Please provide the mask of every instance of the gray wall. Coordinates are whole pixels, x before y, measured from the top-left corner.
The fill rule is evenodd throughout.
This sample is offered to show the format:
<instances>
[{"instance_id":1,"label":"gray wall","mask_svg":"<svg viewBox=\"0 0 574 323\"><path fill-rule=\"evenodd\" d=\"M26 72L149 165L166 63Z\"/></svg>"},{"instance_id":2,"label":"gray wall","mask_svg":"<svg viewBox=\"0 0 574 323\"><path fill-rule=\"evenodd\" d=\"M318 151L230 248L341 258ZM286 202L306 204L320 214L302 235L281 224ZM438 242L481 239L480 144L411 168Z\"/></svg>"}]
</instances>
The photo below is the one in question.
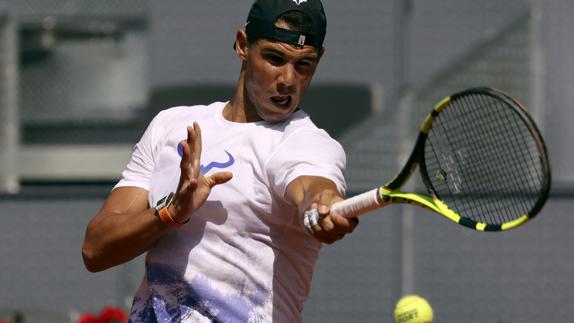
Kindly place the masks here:
<instances>
[{"instance_id":1,"label":"gray wall","mask_svg":"<svg viewBox=\"0 0 574 323\"><path fill-rule=\"evenodd\" d=\"M574 22L570 15L574 12L574 2L566 0L557 1L540 1L542 20L542 36L544 47L545 64L544 68L545 78L545 121L546 137L553 160L556 182L571 184L574 180L574 170L572 166L574 161L574 151L572 147L572 140L574 136L574 130L572 126L574 119L574 102L571 94L574 93L574 52Z\"/></svg>"},{"instance_id":2,"label":"gray wall","mask_svg":"<svg viewBox=\"0 0 574 323\"><path fill-rule=\"evenodd\" d=\"M102 199L55 197L51 197L22 197L14 199L0 199L2 207L0 218L2 230L0 238L0 319L4 317L14 310L20 310L25 312L38 313L48 318L47 322L67 322L70 311L91 309L97 310L108 304L116 304L118 300L117 280L119 268L97 275L89 274L83 267L81 255L81 245L88 220L101 206ZM41 190L41 195L48 196L51 190L63 190L61 186L46 190ZM36 322L43 321L39 318Z\"/></svg>"},{"instance_id":3,"label":"gray wall","mask_svg":"<svg viewBox=\"0 0 574 323\"><path fill-rule=\"evenodd\" d=\"M433 305L438 322L566 322L574 313L568 302L574 295L571 278L574 268L570 254L573 246L570 237L572 195L551 199L539 217L525 227L503 234L474 233L422 210L413 211L414 228L404 231L400 207L392 207L363 218L356 233L335 245L324 248L316 270L312 291L304 312L305 322L390 321L393 305L402 290L402 279L406 276L401 259L405 234L414 244L413 290L427 297ZM413 0L404 19L400 19L398 1L386 0L343 1L327 0L325 4L329 20L329 31L326 42L327 51L314 82L321 83L381 84L385 90L387 110L394 108L394 98L402 84L420 85L517 14L533 5L533 1L499 0ZM32 195L4 196L0 201L0 315L13 308L23 309L40 317L34 322L64 322L71 310L96 310L109 303L120 303L134 290L141 275L141 260L100 274L88 274L81 265L80 247L87 222L104 200L100 193L80 198L76 193L54 195L49 192L63 188L56 186L41 189ZM150 90L184 84L234 84L240 64L231 49L235 31L243 24L250 1L191 1L155 0L150 2L149 11L137 2L101 2L101 8L88 1L34 1L10 0L9 5L24 16L92 14L96 15L131 14L139 8L148 15L149 83ZM574 160L570 142L574 137L570 125L574 119L572 92L574 85L574 23L571 16L574 11L574 2L567 0L535 1L540 13L545 95L543 122L547 143L551 153L555 181L570 186L574 177L571 165Z\"/></svg>"},{"instance_id":4,"label":"gray wall","mask_svg":"<svg viewBox=\"0 0 574 323\"><path fill-rule=\"evenodd\" d=\"M151 82L153 87L160 87L185 83L197 84L206 83L235 83L241 65L232 48L236 30L244 25L251 0L233 1L205 1L157 0L151 2L150 30L153 41L151 45ZM328 19L328 32L325 42L326 54L320 65L315 82L355 83L380 83L386 88L392 88L392 69L393 53L391 44L393 43L393 2L389 0L362 0L359 5L352 5L347 1L331 1L325 2L325 8Z\"/></svg>"},{"instance_id":5,"label":"gray wall","mask_svg":"<svg viewBox=\"0 0 574 323\"><path fill-rule=\"evenodd\" d=\"M413 0L408 37L408 47L407 77L410 84L421 84L450 63L456 57L463 54L481 40L496 32L518 14L529 7L529 0L498 1L438 0L429 1L423 0Z\"/></svg>"}]
</instances>

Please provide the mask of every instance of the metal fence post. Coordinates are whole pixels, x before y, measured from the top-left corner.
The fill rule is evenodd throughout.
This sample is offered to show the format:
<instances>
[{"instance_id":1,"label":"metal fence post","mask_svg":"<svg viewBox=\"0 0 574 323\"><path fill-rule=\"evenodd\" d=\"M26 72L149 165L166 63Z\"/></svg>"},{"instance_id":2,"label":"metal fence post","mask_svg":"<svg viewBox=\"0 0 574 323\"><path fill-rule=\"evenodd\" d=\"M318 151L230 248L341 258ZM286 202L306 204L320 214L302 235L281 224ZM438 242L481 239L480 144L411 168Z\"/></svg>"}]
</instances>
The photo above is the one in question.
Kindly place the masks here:
<instances>
[{"instance_id":1,"label":"metal fence post","mask_svg":"<svg viewBox=\"0 0 574 323\"><path fill-rule=\"evenodd\" d=\"M17 193L19 189L18 161L19 133L18 92L18 67L17 50L18 46L17 31L17 23L15 17L9 13L6 6L0 3L0 192L9 193Z\"/></svg>"}]
</instances>

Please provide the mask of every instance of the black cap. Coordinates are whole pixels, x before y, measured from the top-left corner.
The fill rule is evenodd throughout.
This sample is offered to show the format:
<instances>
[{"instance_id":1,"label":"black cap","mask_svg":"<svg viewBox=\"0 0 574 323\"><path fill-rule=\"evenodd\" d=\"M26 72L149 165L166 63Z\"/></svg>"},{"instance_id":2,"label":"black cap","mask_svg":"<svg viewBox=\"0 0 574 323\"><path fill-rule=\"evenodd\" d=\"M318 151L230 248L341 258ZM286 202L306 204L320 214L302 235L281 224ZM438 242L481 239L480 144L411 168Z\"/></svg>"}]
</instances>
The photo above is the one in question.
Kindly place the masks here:
<instances>
[{"instance_id":1,"label":"black cap","mask_svg":"<svg viewBox=\"0 0 574 323\"><path fill-rule=\"evenodd\" d=\"M309 45L319 49L322 47L326 32L326 17L323 6L320 0L256 0L250 9L245 28L248 37L252 40L263 38L276 40L297 45ZM289 11L298 11L303 13L310 17L313 21L315 26L315 33L306 33L284 29L275 26L276 21L280 16Z\"/></svg>"}]
</instances>

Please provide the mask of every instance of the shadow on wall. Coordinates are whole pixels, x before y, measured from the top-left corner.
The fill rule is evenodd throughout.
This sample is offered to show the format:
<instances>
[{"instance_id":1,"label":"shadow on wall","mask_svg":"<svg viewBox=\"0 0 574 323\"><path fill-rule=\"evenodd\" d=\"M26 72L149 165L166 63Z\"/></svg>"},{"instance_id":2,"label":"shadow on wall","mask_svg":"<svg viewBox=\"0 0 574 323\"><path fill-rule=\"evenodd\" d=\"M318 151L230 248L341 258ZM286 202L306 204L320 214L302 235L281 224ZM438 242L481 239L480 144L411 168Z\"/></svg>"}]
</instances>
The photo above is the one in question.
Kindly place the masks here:
<instances>
[{"instance_id":1,"label":"shadow on wall","mask_svg":"<svg viewBox=\"0 0 574 323\"><path fill-rule=\"evenodd\" d=\"M372 98L371 87L364 85L330 84L317 84L310 87L307 91L301 105L302 109L309 114L316 125L326 130L332 137L337 138L352 125L369 116L372 109ZM234 93L235 85L182 85L156 89L152 92L145 119L149 120L161 110L171 107L185 105L209 104L218 101L228 101Z\"/></svg>"},{"instance_id":2,"label":"shadow on wall","mask_svg":"<svg viewBox=\"0 0 574 323\"><path fill-rule=\"evenodd\" d=\"M133 118L121 120L92 122L52 122L28 124L23 122L22 140L23 144L132 144L138 141L152 118L160 111L174 106L205 105L218 101L228 101L234 93L234 85L217 85L180 85L153 89L149 95L149 100L142 113L136 113ZM370 86L360 85L326 85L313 85L307 92L301 107L306 112L311 115L312 119L317 126L326 130L333 138L338 138L353 125L371 115L373 96Z\"/></svg>"}]
</instances>

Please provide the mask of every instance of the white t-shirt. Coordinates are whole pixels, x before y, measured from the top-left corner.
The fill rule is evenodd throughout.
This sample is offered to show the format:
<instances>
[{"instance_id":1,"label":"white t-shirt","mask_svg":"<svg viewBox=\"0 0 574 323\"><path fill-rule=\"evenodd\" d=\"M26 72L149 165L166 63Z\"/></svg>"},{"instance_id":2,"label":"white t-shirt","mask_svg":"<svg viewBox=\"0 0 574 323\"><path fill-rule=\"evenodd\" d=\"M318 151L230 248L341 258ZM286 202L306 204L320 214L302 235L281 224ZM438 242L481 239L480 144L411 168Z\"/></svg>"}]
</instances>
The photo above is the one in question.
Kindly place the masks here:
<instances>
[{"instance_id":1,"label":"white t-shirt","mask_svg":"<svg viewBox=\"0 0 574 323\"><path fill-rule=\"evenodd\" d=\"M160 112L152 121L137 145L117 187L136 186L149 190L149 203L152 207L164 196L176 190L180 175L181 141L186 139L186 127L197 121L202 129L203 148L201 156L201 171L206 175L221 171L232 171L233 180L214 188L205 204L193 214L189 223L177 230L170 230L146 253L146 274L135 296L130 318L132 322L300 322L303 302L308 295L313 269L321 244L305 231L297 211L284 197L288 184L300 175L321 176L332 180L343 194L345 187L343 173L345 166L345 155L341 146L324 131L317 128L303 111L295 111L289 120L274 125L266 122L236 123L224 119L222 114L225 103L217 102L208 106L176 107Z\"/></svg>"}]
</instances>

